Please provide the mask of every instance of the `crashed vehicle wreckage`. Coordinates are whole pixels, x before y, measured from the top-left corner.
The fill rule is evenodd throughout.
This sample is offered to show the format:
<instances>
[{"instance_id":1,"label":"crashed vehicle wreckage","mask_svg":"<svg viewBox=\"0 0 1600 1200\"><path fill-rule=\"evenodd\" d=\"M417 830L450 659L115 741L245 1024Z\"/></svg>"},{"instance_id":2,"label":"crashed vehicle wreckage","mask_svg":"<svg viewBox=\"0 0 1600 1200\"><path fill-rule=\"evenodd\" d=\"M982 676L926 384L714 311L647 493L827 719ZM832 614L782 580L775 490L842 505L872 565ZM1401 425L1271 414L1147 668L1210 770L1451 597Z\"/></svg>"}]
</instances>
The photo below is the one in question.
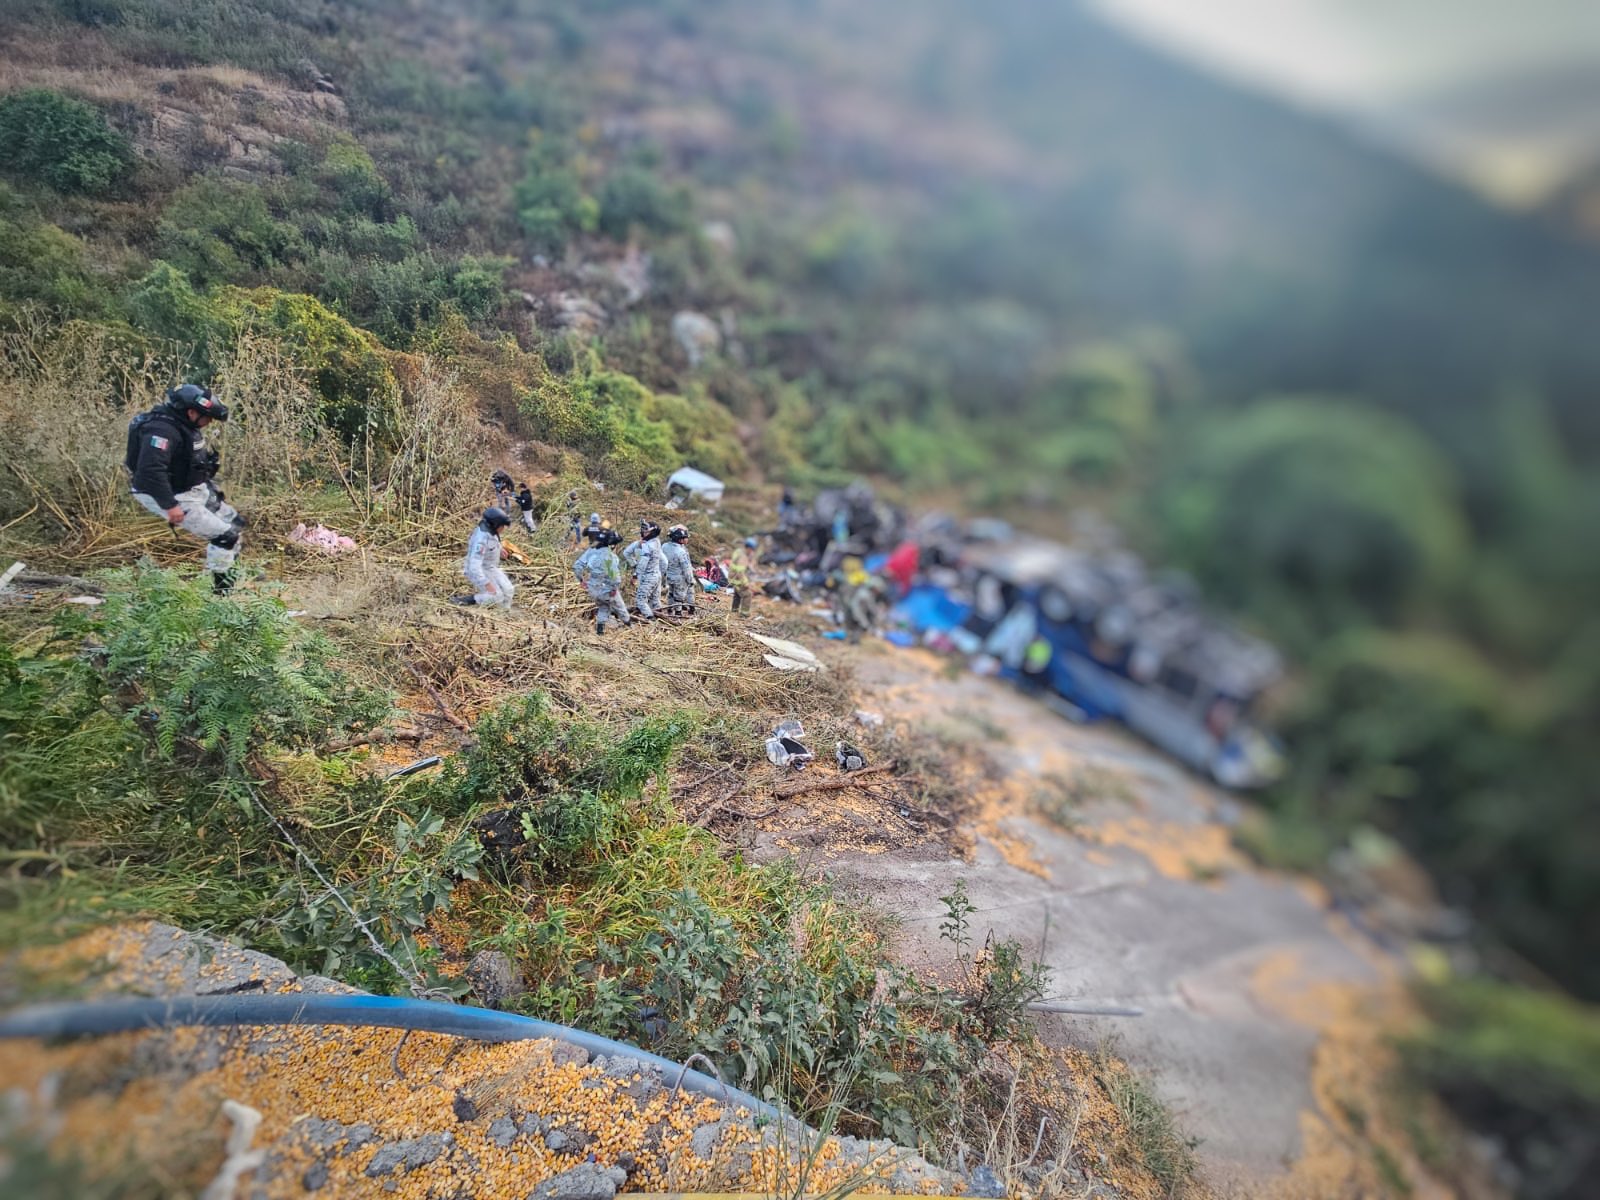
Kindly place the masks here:
<instances>
[{"instance_id":1,"label":"crashed vehicle wreckage","mask_svg":"<svg viewBox=\"0 0 1600 1200\"><path fill-rule=\"evenodd\" d=\"M901 511L879 500L865 483L820 493L808 508L784 498L778 528L769 533L763 564L783 568L763 589L790 600L837 583L859 559L876 584L892 578L898 599L886 610L887 638L901 646L919 641L938 650L964 654L976 669L1014 680L1074 721L1114 719L1223 786L1240 789L1262 786L1280 776L1284 765L1278 745L1252 718L1264 695L1283 675L1283 661L1273 647L1203 612L1192 582L1176 574L1154 573L1134 554L1116 547L1087 549L1016 534L1002 522L928 517L911 526Z\"/></svg>"}]
</instances>

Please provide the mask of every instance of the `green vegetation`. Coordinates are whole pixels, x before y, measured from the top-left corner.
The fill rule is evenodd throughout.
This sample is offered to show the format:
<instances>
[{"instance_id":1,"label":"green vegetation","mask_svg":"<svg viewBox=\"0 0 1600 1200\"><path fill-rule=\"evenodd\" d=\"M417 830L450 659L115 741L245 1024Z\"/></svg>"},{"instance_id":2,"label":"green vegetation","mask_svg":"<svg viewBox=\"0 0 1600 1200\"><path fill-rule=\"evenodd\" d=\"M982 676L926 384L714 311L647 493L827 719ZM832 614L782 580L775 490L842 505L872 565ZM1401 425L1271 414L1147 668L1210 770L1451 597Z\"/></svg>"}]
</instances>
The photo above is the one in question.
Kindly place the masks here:
<instances>
[{"instance_id":1,"label":"green vegetation","mask_svg":"<svg viewBox=\"0 0 1600 1200\"><path fill-rule=\"evenodd\" d=\"M1509 1158L1521 1176L1517 1195L1543 1200L1580 1194L1600 1167L1593 1132L1600 1120L1600 1013L1557 997L1481 981L1434 987L1423 994L1433 1024L1401 1046L1411 1077L1441 1097L1447 1105L1472 1126L1498 1130Z\"/></svg>"},{"instance_id":2,"label":"green vegetation","mask_svg":"<svg viewBox=\"0 0 1600 1200\"><path fill-rule=\"evenodd\" d=\"M0 103L0 414L16 444L0 501L6 536L109 567L137 554L87 531L120 503L119 442L126 420L180 374L210 372L243 408L227 452L253 486L302 488L296 512L342 494L365 521L455 511L439 480L479 472L480 411L564 481L652 489L680 463L805 486L863 472L1058 534L1064 507L1098 507L1286 650L1297 670L1277 713L1294 769L1243 836L1261 854L1310 869L1357 828L1375 825L1402 840L1495 938L1581 997L1600 997L1600 842L1588 785L1600 769L1600 559L1585 551L1600 520L1594 256L1352 144L1339 133L1211 83L1123 42L1075 6L998 3L979 21L953 0L892 0L839 14L772 2L726 22L687 7L425 0L400 29L384 6L301 0L22 0L10 15L31 35L21 85ZM4 826L23 904L61 910L101 890L107 911L150 911L233 930L388 987L397 982L340 905L279 891L296 860L240 801L241 778L306 786L316 852L393 945L429 963L415 936L448 895L472 891L482 918L568 948L529 965L539 1005L626 1029L651 973L795 1005L835 1032L859 998L854 968L785 961L757 908L799 919L831 901L710 858L702 835L663 823L645 780L665 760L660 745L630 749L638 780L560 766L560 803L517 814L526 854L513 865L475 862L468 822L505 782L375 785L310 745L300 701L346 694L324 657L266 609L241 616L246 654L216 693L185 684L181 660L83 662L53 641L8 649ZM933 1023L863 1036L843 1058L876 1063L874 1121L925 1120L907 1065L945 1079ZM115 583L107 609L154 630L146 596L168 587L190 633L228 618L178 585L144 573ZM648 57L689 32L746 82L718 97ZM770 1059L775 1044L730 1008L670 1016L675 1047L731 1038ZM731 317L724 352L691 373L669 331L679 309ZM842 138L824 109L788 112L786 96L859 96L870 119ZM670 921L704 950L670 968L660 905L643 904L632 875L675 897ZM564 293L590 299L605 318L593 337L553 323L549 303ZM262 671L277 716L244 727L238 673ZM520 708L530 734L580 746L593 732ZM1464 1104L1485 1125L1526 1118L1554 1092L1507 1111ZM1513 1008L1485 1004L1472 1027L1517 1026ZM623 257L650 267L638 294L616 274ZM37 395L78 398L43 422ZM247 128L251 153L206 135ZM1070 820L1073 787L1040 802ZM778 975L727 966L759 953ZM586 924L578 901L615 914ZM73 871L48 891L33 876Z\"/></svg>"},{"instance_id":3,"label":"green vegetation","mask_svg":"<svg viewBox=\"0 0 1600 1200\"><path fill-rule=\"evenodd\" d=\"M0 96L0 168L15 178L40 181L61 193L105 193L122 181L131 164L131 149L126 138L108 126L104 114L91 105L46 89L31 89Z\"/></svg>"},{"instance_id":4,"label":"green vegetation","mask_svg":"<svg viewBox=\"0 0 1600 1200\"><path fill-rule=\"evenodd\" d=\"M420 939L430 929L463 926L512 953L535 987L522 1004L529 1013L637 1040L675 1057L706 1053L740 1085L766 1089L814 1117L844 1097L848 1128L932 1146L956 1117L964 1080L998 1041L1029 1041L1023 1006L1041 993L1041 974L1012 942L990 946L972 963L962 942L963 985L953 992L929 987L885 961L878 932L823 888L802 884L786 866L758 869L718 855L710 835L680 824L655 785L677 749L705 718L689 711L612 727L558 715L540 693L512 700L477 722L472 744L436 775L389 785L328 744L373 732L392 700L354 677L329 641L304 631L275 598L257 592L223 600L167 571L146 567L105 577L106 603L86 616L67 616L8 645L0 658L0 829L6 840L8 938L30 931L32 922L129 911L236 933L294 962L388 991L414 986L453 995L464 990ZM314 886L301 869L315 865L338 890Z\"/></svg>"},{"instance_id":5,"label":"green vegetation","mask_svg":"<svg viewBox=\"0 0 1600 1200\"><path fill-rule=\"evenodd\" d=\"M1199 1143L1181 1132L1171 1112L1154 1093L1147 1081L1135 1075L1102 1048L1097 1065L1100 1082L1123 1119L1130 1138L1143 1163L1171 1195L1180 1195L1183 1188L1194 1180L1199 1168L1195 1151Z\"/></svg>"}]
</instances>

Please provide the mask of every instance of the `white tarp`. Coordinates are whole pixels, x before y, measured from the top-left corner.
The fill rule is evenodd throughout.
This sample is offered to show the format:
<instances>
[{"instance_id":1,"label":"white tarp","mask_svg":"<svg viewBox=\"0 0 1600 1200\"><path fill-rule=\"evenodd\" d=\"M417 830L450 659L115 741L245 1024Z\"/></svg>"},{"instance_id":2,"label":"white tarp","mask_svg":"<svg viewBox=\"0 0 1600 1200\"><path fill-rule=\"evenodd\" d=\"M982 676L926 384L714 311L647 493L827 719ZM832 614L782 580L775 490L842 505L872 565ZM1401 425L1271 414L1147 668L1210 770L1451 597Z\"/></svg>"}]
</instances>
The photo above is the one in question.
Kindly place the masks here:
<instances>
[{"instance_id":1,"label":"white tarp","mask_svg":"<svg viewBox=\"0 0 1600 1200\"><path fill-rule=\"evenodd\" d=\"M682 488L695 500L711 504L719 503L723 496L725 485L722 481L696 469L686 466L675 472L668 480L669 488Z\"/></svg>"}]
</instances>

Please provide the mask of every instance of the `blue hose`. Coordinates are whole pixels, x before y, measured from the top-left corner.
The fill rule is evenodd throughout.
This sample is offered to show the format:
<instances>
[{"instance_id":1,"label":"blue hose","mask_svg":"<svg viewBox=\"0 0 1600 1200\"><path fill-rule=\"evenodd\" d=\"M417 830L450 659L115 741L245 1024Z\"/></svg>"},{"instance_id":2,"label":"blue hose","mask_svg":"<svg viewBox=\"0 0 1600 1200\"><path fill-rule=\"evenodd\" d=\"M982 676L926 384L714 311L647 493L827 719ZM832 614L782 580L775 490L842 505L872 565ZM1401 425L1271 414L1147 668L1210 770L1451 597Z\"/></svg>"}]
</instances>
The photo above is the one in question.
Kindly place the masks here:
<instances>
[{"instance_id":1,"label":"blue hose","mask_svg":"<svg viewBox=\"0 0 1600 1200\"><path fill-rule=\"evenodd\" d=\"M777 1122L782 1117L773 1106L707 1075L635 1047L580 1030L517 1015L456 1004L361 994L293 994L260 996L190 996L31 1005L0 1016L0 1038L60 1039L183 1026L227 1027L234 1026L303 1025L372 1026L437 1033L495 1043L535 1039L556 1039L601 1056L630 1058L659 1069L670 1086L680 1082L684 1089Z\"/></svg>"}]
</instances>

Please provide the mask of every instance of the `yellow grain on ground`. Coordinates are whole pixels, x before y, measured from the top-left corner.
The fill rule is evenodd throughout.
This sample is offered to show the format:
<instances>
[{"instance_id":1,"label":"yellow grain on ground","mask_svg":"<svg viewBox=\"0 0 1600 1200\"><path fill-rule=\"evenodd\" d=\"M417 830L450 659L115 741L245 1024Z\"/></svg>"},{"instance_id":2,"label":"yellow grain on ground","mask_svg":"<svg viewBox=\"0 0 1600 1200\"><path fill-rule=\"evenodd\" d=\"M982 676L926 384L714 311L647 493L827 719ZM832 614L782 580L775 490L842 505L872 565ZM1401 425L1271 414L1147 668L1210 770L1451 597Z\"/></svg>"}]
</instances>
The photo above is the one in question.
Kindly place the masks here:
<instances>
[{"instance_id":1,"label":"yellow grain on ground","mask_svg":"<svg viewBox=\"0 0 1600 1200\"><path fill-rule=\"evenodd\" d=\"M597 1165L632 1167L625 1191L761 1191L799 1179L801 1149L738 1119L725 1123L704 1157L691 1145L696 1131L729 1115L722 1103L659 1087L639 1088L640 1074L613 1075L575 1059L572 1048L549 1040L486 1044L435 1034L371 1028L273 1026L126 1034L56 1045L25 1041L0 1042L0 1079L27 1102L34 1132L79 1157L93 1177L150 1176L171 1193L203 1188L221 1164L228 1127L219 1110L225 1098L247 1105L263 1115L255 1146L272 1148L274 1170L257 1185L268 1199L305 1196L303 1177L318 1162L328 1172L318 1197L369 1196L379 1189L402 1200L466 1193L487 1200L521 1200L537 1184L592 1157ZM183 977L175 964L171 979L153 979L139 949L147 925L96 931L60 946L23 953L26 969L44 976L81 978L92 964L96 991L177 989ZM433 1161L375 1179L364 1174L383 1145L443 1132L452 1139L452 1150ZM318 1152L295 1134L295 1125L312 1118L372 1126L372 1141L343 1153ZM583 1148L557 1153L535 1132L498 1145L488 1131L498 1117L520 1122L530 1112ZM807 1190L826 1191L864 1178L829 1141L811 1166ZM868 1191L886 1192L898 1162L887 1159L867 1170Z\"/></svg>"},{"instance_id":2,"label":"yellow grain on ground","mask_svg":"<svg viewBox=\"0 0 1600 1200\"><path fill-rule=\"evenodd\" d=\"M1232 843L1230 831L1221 824L1191 824L1160 821L1136 814L1125 819L1105 821L1095 826L1089 835L1102 845L1126 847L1141 855L1164 877L1185 881L1214 879L1228 872L1243 869L1246 863Z\"/></svg>"},{"instance_id":3,"label":"yellow grain on ground","mask_svg":"<svg viewBox=\"0 0 1600 1200\"><path fill-rule=\"evenodd\" d=\"M1325 1018L1319 1025L1323 1033L1313 1056L1312 1087L1316 1108L1300 1115L1304 1151L1286 1176L1268 1188L1264 1200L1344 1200L1348 1197L1406 1195L1415 1200L1503 1200L1503 1194L1487 1183L1492 1173L1472 1163L1470 1149L1435 1100L1396 1088L1396 1039L1420 1018L1403 982L1391 979L1382 989L1347 987L1324 990L1314 1002ZM1436 1146L1433 1171L1418 1158L1418 1141ZM1454 1172L1449 1179L1439 1177L1439 1169ZM1267 971L1269 985L1278 968Z\"/></svg>"}]
</instances>

